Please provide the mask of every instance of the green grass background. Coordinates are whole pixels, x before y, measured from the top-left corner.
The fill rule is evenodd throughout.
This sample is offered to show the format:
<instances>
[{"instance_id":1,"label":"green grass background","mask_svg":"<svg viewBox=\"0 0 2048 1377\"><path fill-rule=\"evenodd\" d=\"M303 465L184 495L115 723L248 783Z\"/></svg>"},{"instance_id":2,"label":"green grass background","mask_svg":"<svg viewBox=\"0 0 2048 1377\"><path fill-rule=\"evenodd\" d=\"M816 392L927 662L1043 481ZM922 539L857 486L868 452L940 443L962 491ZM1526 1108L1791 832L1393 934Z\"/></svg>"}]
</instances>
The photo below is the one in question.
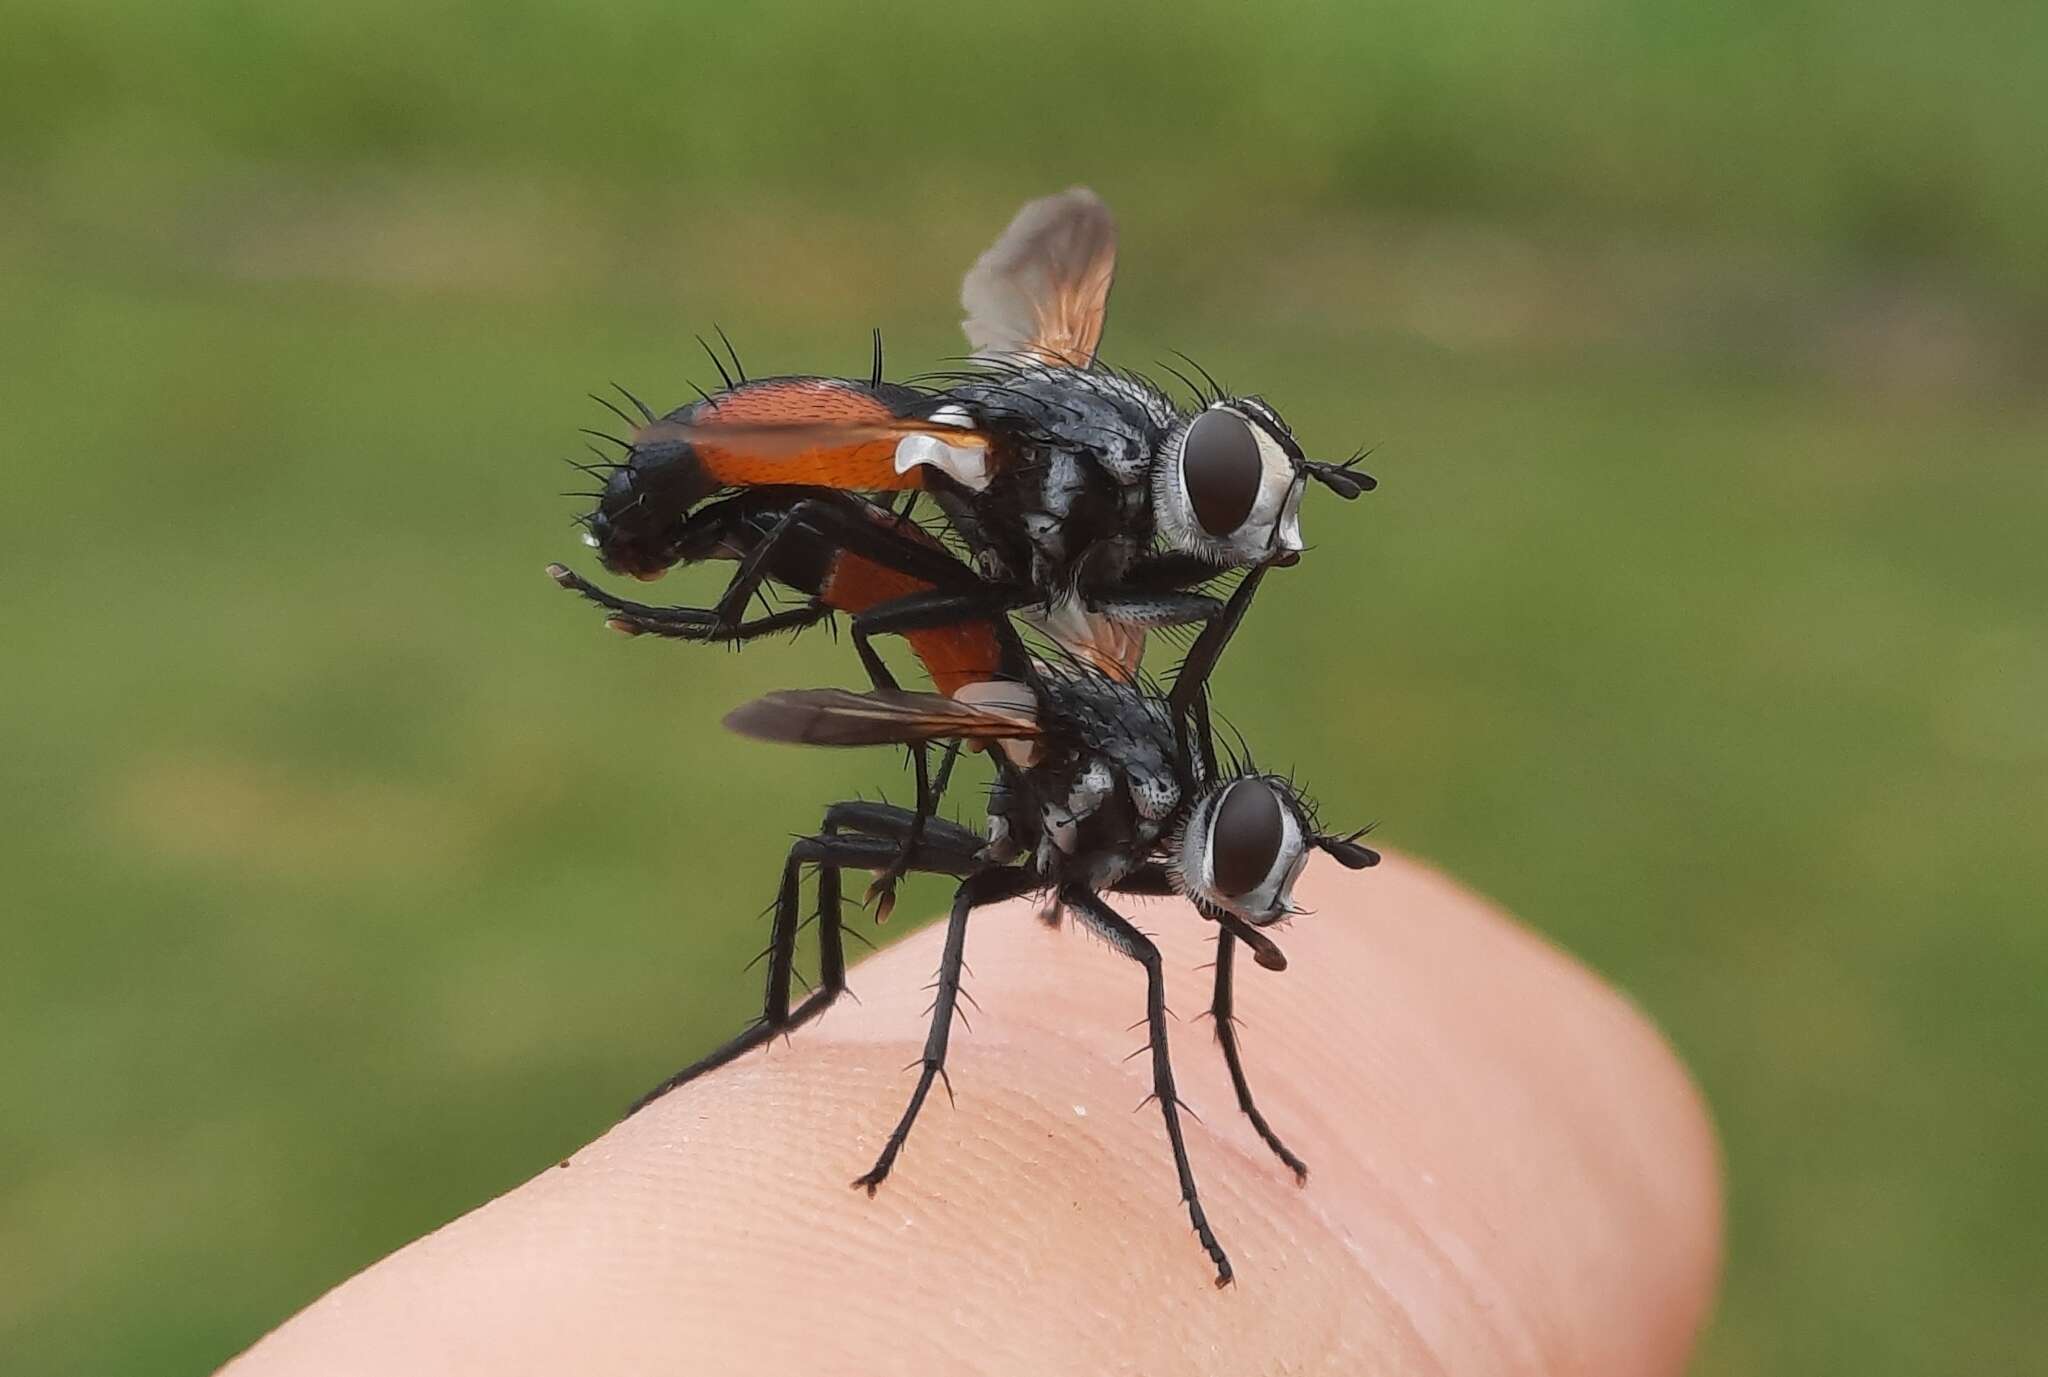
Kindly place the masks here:
<instances>
[{"instance_id":1,"label":"green grass background","mask_svg":"<svg viewBox=\"0 0 2048 1377\"><path fill-rule=\"evenodd\" d=\"M1379 494L1309 512L1313 558L1272 584L1219 679L1220 701L1269 759L1303 762L1325 803L1490 892L1625 987L1668 1030L1705 1085L1726 1139L1732 1234L1726 1294L1700 1373L2017 1371L2048 1346L2048 1264L2031 1198L2048 1172L2043 822L2048 819L2048 405L2047 8L2014 3L1385 0L1359 5L720 6L0 0L0 576L7 648L0 683L0 1367L13 1374L201 1371L355 1268L529 1174L602 1129L630 1097L747 1014L757 925L783 845L821 803L890 778L882 756L766 752L715 731L719 711L768 686L848 678L851 656L821 636L739 657L609 639L539 573L574 546L561 466L608 379L671 405L708 374L690 335L723 322L758 370L861 369L870 324L886 329L900 374L956 352L956 276L1023 198L1087 180L1118 207L1126 238L1109 356L1142 367L1178 347L1275 402L1327 453L1375 443Z\"/></svg>"}]
</instances>

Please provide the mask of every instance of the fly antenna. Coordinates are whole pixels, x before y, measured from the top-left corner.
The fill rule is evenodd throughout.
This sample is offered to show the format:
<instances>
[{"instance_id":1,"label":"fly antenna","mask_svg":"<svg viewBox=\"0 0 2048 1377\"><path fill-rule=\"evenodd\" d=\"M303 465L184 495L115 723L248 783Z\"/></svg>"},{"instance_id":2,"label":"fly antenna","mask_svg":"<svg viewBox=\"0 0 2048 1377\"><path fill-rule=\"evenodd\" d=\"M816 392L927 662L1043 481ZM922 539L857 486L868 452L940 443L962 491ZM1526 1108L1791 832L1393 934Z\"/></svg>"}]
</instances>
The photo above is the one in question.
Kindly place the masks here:
<instances>
[{"instance_id":1,"label":"fly antenna","mask_svg":"<svg viewBox=\"0 0 2048 1377\"><path fill-rule=\"evenodd\" d=\"M1308 461L1304 467L1310 476L1345 500L1351 500L1376 488L1379 484L1373 476L1356 467L1372 451L1363 449L1341 464L1330 463L1325 461Z\"/></svg>"}]
</instances>

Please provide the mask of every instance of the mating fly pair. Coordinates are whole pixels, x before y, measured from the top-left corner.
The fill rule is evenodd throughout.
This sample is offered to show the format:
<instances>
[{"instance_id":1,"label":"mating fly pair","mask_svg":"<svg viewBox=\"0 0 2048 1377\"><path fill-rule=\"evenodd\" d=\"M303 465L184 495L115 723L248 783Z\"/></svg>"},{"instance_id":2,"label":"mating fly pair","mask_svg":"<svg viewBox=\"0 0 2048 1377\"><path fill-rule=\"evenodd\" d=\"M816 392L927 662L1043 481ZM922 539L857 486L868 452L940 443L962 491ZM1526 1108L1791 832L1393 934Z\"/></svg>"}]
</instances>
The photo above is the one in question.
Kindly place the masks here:
<instances>
[{"instance_id":1,"label":"mating fly pair","mask_svg":"<svg viewBox=\"0 0 2048 1377\"><path fill-rule=\"evenodd\" d=\"M1299 505L1312 479L1349 500L1375 486L1352 459L1340 464L1308 459L1280 415L1259 397L1230 397L1203 372L1190 409L1147 380L1097 363L1115 267L1116 233L1106 205L1078 187L1027 205L966 275L961 293L974 368L926 378L924 387L883 381L879 338L868 380L812 376L748 379L729 343L723 388L658 418L644 406L617 464L591 470L605 482L585 535L608 570L652 580L676 565L728 557L739 564L713 607L658 607L615 598L559 564L549 569L556 581L609 609L614 628L686 639L739 642L853 613L853 638L875 688L896 687L868 639L884 632L921 636L920 659L937 646L952 663L938 687L994 669L1028 680L1032 668L1006 616L1014 610L1066 652L1119 676L1138 672L1148 629L1205 622L1223 605L1207 588L1227 572L1295 562L1303 549ZM944 535L968 557L965 569L907 515L922 494L942 511ZM746 611L766 583L798 590L803 602L749 619ZM920 816L937 806L926 755L915 751ZM1191 705L1195 729L1209 739L1208 703L1198 684ZM875 886L884 905L898 870L890 867ZM901 492L902 509L871 500Z\"/></svg>"},{"instance_id":2,"label":"mating fly pair","mask_svg":"<svg viewBox=\"0 0 2048 1377\"><path fill-rule=\"evenodd\" d=\"M1298 508L1311 479L1350 499L1373 485L1354 465L1310 461L1269 405L1191 383L1198 404L1183 409L1153 384L1095 362L1114 265L1114 229L1099 199L1079 189L1028 206L969 273L961 293L977 367L905 385L882 381L879 345L870 379L725 377L726 389L658 418L644 411L585 525L606 568L643 578L712 558L737 562L724 594L709 608L650 606L613 597L557 564L550 574L608 610L615 629L682 639L741 641L846 614L874 691L814 690L770 695L733 713L727 724L761 738L837 745L908 744L918 772L916 807L839 803L791 850L776 905L762 1017L745 1032L654 1091L648 1100L816 1015L845 988L840 871L870 869L885 905L895 878L911 870L958 877L921 1076L905 1114L862 1184L872 1192L889 1170L945 1058L971 910L1000 899L1038 892L1146 967L1154 1080L1190 1219L1223 1284L1231 1269L1201 1210L1183 1143L1167 1048L1159 952L1103 895L1183 895L1220 928L1212 1009L1238 1100L1263 1138L1298 1176L1306 1170L1254 1107L1229 1017L1235 946L1276 970L1285 961L1262 929L1294 912L1290 889L1315 848L1356 869L1378 858L1355 837L1327 834L1290 783L1239 762L1220 770L1207 710L1206 680L1269 567L1294 563L1303 549ZM936 817L938 802L962 746L985 752L994 766L985 833ZM817 867L821 983L799 1006L790 1002L803 867ZM1138 671L1149 628L1202 624L1170 693L1153 690ZM903 635L937 692L904 693L870 642L879 633ZM801 603L748 619L749 602L769 584L799 592ZM1032 655L1009 620L1014 611L1051 642L1048 655ZM940 509L939 536L908 518L920 494ZM1231 569L1246 571L1226 604L1207 587ZM924 753L935 742L946 750L935 780Z\"/></svg>"}]
</instances>

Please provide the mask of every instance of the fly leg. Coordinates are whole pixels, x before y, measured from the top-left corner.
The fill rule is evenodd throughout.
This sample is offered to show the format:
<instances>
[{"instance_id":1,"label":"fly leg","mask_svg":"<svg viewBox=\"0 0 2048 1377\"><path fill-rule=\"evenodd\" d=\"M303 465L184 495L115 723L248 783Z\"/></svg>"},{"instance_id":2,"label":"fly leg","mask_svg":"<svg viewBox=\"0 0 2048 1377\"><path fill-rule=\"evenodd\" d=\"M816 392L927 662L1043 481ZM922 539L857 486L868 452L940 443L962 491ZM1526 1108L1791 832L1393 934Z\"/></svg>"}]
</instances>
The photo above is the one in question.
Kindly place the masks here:
<instances>
[{"instance_id":1,"label":"fly leg","mask_svg":"<svg viewBox=\"0 0 2048 1377\"><path fill-rule=\"evenodd\" d=\"M1155 594L1125 593L1092 596L1088 600L1089 609L1119 623L1149 629L1153 629L1205 623L1222 611L1224 604L1216 598L1200 593L1168 592Z\"/></svg>"},{"instance_id":2,"label":"fly leg","mask_svg":"<svg viewBox=\"0 0 2048 1377\"><path fill-rule=\"evenodd\" d=\"M849 552L934 588L966 589L984 586L982 580L935 542L916 537L875 516L884 510L857 497L829 490L796 488L740 495L693 515L678 534L675 553L684 564L737 555L738 567L713 608L661 608L612 598L558 564L548 570L558 583L619 614L620 629L701 641L741 641L769 631L796 628L825 618L831 610L821 592L832 560L821 567L806 546L822 543L831 552ZM811 595L807 605L751 621L741 616L763 583L772 580L792 585Z\"/></svg>"},{"instance_id":3,"label":"fly leg","mask_svg":"<svg viewBox=\"0 0 2048 1377\"><path fill-rule=\"evenodd\" d=\"M1111 585L1101 586L1084 585L1080 591L1085 607L1118 623L1149 629L1209 623L1225 609L1224 601L1199 589L1219 579L1226 571L1192 553L1167 551L1141 556Z\"/></svg>"},{"instance_id":4,"label":"fly leg","mask_svg":"<svg viewBox=\"0 0 2048 1377\"><path fill-rule=\"evenodd\" d=\"M825 832L850 831L877 838L901 839L917 821L914 812L896 805L861 800L834 804L825 813ZM964 874L973 868L975 859L987 842L981 834L948 819L929 817L924 820L923 855L932 860L947 856L957 857L962 862L954 873Z\"/></svg>"},{"instance_id":5,"label":"fly leg","mask_svg":"<svg viewBox=\"0 0 2048 1377\"><path fill-rule=\"evenodd\" d=\"M1274 972L1286 969L1286 957L1265 933L1234 915L1225 912L1218 918L1219 930L1214 967L1214 984L1210 1012L1241 1111L1245 1113L1262 1139L1295 1175L1298 1183L1306 1182L1307 1167L1275 1134L1253 1100L1243 1066L1234 1017L1234 951L1239 942L1249 947L1259 965ZM1115 886L1116 892L1156 896L1177 895L1181 893L1163 867L1149 864L1134 871Z\"/></svg>"},{"instance_id":6,"label":"fly leg","mask_svg":"<svg viewBox=\"0 0 2048 1377\"><path fill-rule=\"evenodd\" d=\"M911 536L874 517L879 508L849 494L816 492L790 505L745 553L732 579L712 610L721 627L738 626L741 614L761 583L774 575L775 563L787 542L822 539L840 551L849 552L937 588L959 589L978 585L983 581L938 544Z\"/></svg>"},{"instance_id":7,"label":"fly leg","mask_svg":"<svg viewBox=\"0 0 2048 1377\"><path fill-rule=\"evenodd\" d=\"M901 846L894 860L876 874L866 893L865 901L875 906L876 922L885 922L893 910L895 886L908 869L923 838L927 821L935 815L960 749L960 742L954 739L946 744L936 780L931 777L927 743L919 742L909 748L916 781L916 809L900 834ZM857 653L877 690L900 691L897 681L872 644L863 614L853 617L851 633Z\"/></svg>"},{"instance_id":8,"label":"fly leg","mask_svg":"<svg viewBox=\"0 0 2048 1377\"><path fill-rule=\"evenodd\" d=\"M869 642L874 635L903 633L983 620L993 629L1003 662L1001 668L1032 688L1035 696L1043 697L1031 659L1005 612L1001 594L984 587L967 592L939 590L909 594L855 614L850 620L851 638L876 687L895 691L898 685ZM921 744L912 749L917 782L917 822L905 840L905 858L922 835L923 821L935 815L961 748L957 740L947 745L934 780L929 774L925 747ZM879 874L868 893L878 904L878 918L886 918L893 901L894 885L904 871L902 862Z\"/></svg>"},{"instance_id":9,"label":"fly leg","mask_svg":"<svg viewBox=\"0 0 2048 1377\"><path fill-rule=\"evenodd\" d=\"M1238 940L1232 928L1226 927L1219 932L1216 948L1211 1013L1215 1031L1240 1107L1264 1142L1294 1174L1298 1185L1306 1182L1308 1171L1306 1164L1283 1143L1255 1104L1244 1069L1235 1025L1233 978L1234 953Z\"/></svg>"},{"instance_id":10,"label":"fly leg","mask_svg":"<svg viewBox=\"0 0 2048 1377\"><path fill-rule=\"evenodd\" d=\"M844 867L871 867L887 863L899 849L895 841L871 837L835 835L836 819L828 812L824 833L798 840L789 851L773 912L762 1013L738 1035L656 1086L627 1109L628 1116L683 1084L729 1062L816 1017L846 990L840 873ZM818 986L801 1003L791 1008L795 953L800 927L800 886L804 866L817 866L817 916L820 969ZM950 836L947 845L922 847L913 858L912 869L955 875L967 874L979 863Z\"/></svg>"},{"instance_id":11,"label":"fly leg","mask_svg":"<svg viewBox=\"0 0 2048 1377\"><path fill-rule=\"evenodd\" d=\"M773 911L762 1013L739 1034L673 1075L636 1100L627 1112L629 1116L676 1088L763 1045L819 1013L845 989L838 867L829 863L820 865L818 880L820 979L818 988L793 1010L790 1003L799 921L799 889L803 864L815 858L820 838L806 838L791 847Z\"/></svg>"},{"instance_id":12,"label":"fly leg","mask_svg":"<svg viewBox=\"0 0 2048 1377\"><path fill-rule=\"evenodd\" d=\"M1074 913L1119 951L1143 965L1147 979L1147 1018L1153 1078L1152 1098L1160 1104L1183 1197L1196 1237L1215 1267L1218 1287L1230 1284L1234 1277L1228 1258L1218 1243L1202 1208L1187 1154L1179 1116L1181 1105L1177 1097L1168 1050L1163 972L1160 954L1154 943L1086 886L1070 885L1063 887L1059 896Z\"/></svg>"},{"instance_id":13,"label":"fly leg","mask_svg":"<svg viewBox=\"0 0 2048 1377\"><path fill-rule=\"evenodd\" d=\"M975 622L987 623L997 640L1002 662L998 668L1002 675L1027 685L1041 699L1045 689L1031 656L1007 614L1019 595L1002 588L977 581L973 588L943 589L907 594L859 613L851 620L864 634L898 634Z\"/></svg>"},{"instance_id":14,"label":"fly leg","mask_svg":"<svg viewBox=\"0 0 2048 1377\"><path fill-rule=\"evenodd\" d=\"M547 571L558 585L613 613L606 624L629 635L647 634L673 639L704 641L715 639L742 641L781 631L802 629L830 617L832 609L815 600L721 629L714 612L688 607L663 607L616 598L560 564L550 564Z\"/></svg>"},{"instance_id":15,"label":"fly leg","mask_svg":"<svg viewBox=\"0 0 2048 1377\"><path fill-rule=\"evenodd\" d=\"M930 775L925 744L921 743L912 748L912 755L917 787L917 802L910 821L903 832L896 858L875 876L865 898L876 906L876 922L885 922L893 911L895 885L908 870L929 826L933 821L961 749L961 741L954 739L947 742L942 752L936 777Z\"/></svg>"},{"instance_id":16,"label":"fly leg","mask_svg":"<svg viewBox=\"0 0 2048 1377\"><path fill-rule=\"evenodd\" d=\"M867 637L976 622L987 623L998 641L1002 664L991 667L1038 688L1029 654L1005 614L1018 595L1005 586L986 581L935 542L875 519L881 509L848 494L813 492L777 511L750 506L725 514L694 537L687 548L708 559L713 551L744 550L737 570L714 608L658 607L616 599L559 564L548 568L557 583L616 613L621 629L695 640L744 640L756 635L808 625L838 610L851 611L856 645L873 678L879 659L864 642ZM856 610L832 607L827 590L831 569L848 553L921 584L924 588ZM810 594L808 604L747 622L739 619L750 598L771 578ZM823 542L831 553L822 568L797 568L818 563L792 541Z\"/></svg>"},{"instance_id":17,"label":"fly leg","mask_svg":"<svg viewBox=\"0 0 2048 1377\"><path fill-rule=\"evenodd\" d=\"M1206 683L1244 616L1268 566L1259 565L1246 574L1220 613L1209 621L1188 652L1170 690L1169 705L1173 720L1178 768L1189 770L1188 723L1194 721L1205 779L1215 779L1217 770Z\"/></svg>"},{"instance_id":18,"label":"fly leg","mask_svg":"<svg viewBox=\"0 0 2048 1377\"><path fill-rule=\"evenodd\" d=\"M851 1183L872 1195L889 1174L934 1083L945 1075L944 1064L960 988L968 916L975 908L1026 892L1037 883L1027 869L1003 867L980 870L967 876L957 890L950 913L932 1009L932 1019L922 1058L919 1079L904 1111L871 1169Z\"/></svg>"}]
</instances>

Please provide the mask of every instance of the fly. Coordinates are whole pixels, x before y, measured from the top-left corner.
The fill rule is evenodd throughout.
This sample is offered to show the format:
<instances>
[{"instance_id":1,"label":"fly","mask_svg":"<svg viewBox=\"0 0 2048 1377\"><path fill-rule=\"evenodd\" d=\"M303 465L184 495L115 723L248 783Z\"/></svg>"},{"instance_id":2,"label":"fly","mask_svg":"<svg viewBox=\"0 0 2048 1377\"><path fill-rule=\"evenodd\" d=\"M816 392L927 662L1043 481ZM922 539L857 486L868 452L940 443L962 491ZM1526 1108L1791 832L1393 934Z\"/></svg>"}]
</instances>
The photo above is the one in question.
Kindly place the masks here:
<instances>
[{"instance_id":1,"label":"fly","mask_svg":"<svg viewBox=\"0 0 2048 1377\"><path fill-rule=\"evenodd\" d=\"M968 917L979 906L1039 893L1144 967L1153 1093L1164 1119L1183 1201L1220 1286L1232 1281L1232 1268L1203 1211L1188 1159L1168 1048L1163 969L1155 944L1111 905L1105 895L1183 896L1219 927L1210 1010L1240 1107L1277 1157L1302 1181L1308 1169L1271 1128L1252 1100L1232 1022L1234 949L1243 943L1263 967L1283 969L1286 960L1265 930L1298 911L1291 893L1313 849L1355 870L1380 859L1358 836L1326 833L1310 803L1286 779L1240 764L1221 770L1206 742L1190 742L1182 728L1188 688L1166 695L1084 665L1039 663L1032 684L989 678L953 695L830 689L773 692L730 713L727 726L756 738L836 746L962 744L988 752L996 767L984 831L881 803L847 802L828 807L819 830L790 849L775 904L762 1015L741 1034L653 1090L641 1105L817 1016L846 989L840 872L893 865L957 878L919 1080L873 1166L852 1183L872 1194L889 1174L935 1081L943 1079L950 1031L960 990ZM791 1004L802 869L816 867L821 981L800 1004ZM1212 664L1227 635L1219 619L1199 639L1190 659Z\"/></svg>"},{"instance_id":2,"label":"fly","mask_svg":"<svg viewBox=\"0 0 2048 1377\"><path fill-rule=\"evenodd\" d=\"M1135 668L1147 628L1206 622L1222 605L1201 588L1227 570L1293 563L1303 550L1299 504L1311 479L1350 500L1375 485L1355 464L1310 460L1277 410L1259 397L1228 395L1204 374L1188 407L1148 379L1097 362L1115 267L1115 222L1095 193L1079 187L1026 205L962 283L972 367L908 384L883 381L879 338L868 379L798 376L747 379L729 345L722 389L658 417L645 406L586 523L588 540L608 570L648 580L693 557L689 533L698 506L721 492L766 487L797 490L760 560L742 564L704 622L702 639L739 639L776 546L857 536L860 519L830 494L928 494L966 550L980 584L922 605L926 619L983 617L1018 610L1064 644ZM918 551L870 540L866 556L912 574Z\"/></svg>"}]
</instances>

